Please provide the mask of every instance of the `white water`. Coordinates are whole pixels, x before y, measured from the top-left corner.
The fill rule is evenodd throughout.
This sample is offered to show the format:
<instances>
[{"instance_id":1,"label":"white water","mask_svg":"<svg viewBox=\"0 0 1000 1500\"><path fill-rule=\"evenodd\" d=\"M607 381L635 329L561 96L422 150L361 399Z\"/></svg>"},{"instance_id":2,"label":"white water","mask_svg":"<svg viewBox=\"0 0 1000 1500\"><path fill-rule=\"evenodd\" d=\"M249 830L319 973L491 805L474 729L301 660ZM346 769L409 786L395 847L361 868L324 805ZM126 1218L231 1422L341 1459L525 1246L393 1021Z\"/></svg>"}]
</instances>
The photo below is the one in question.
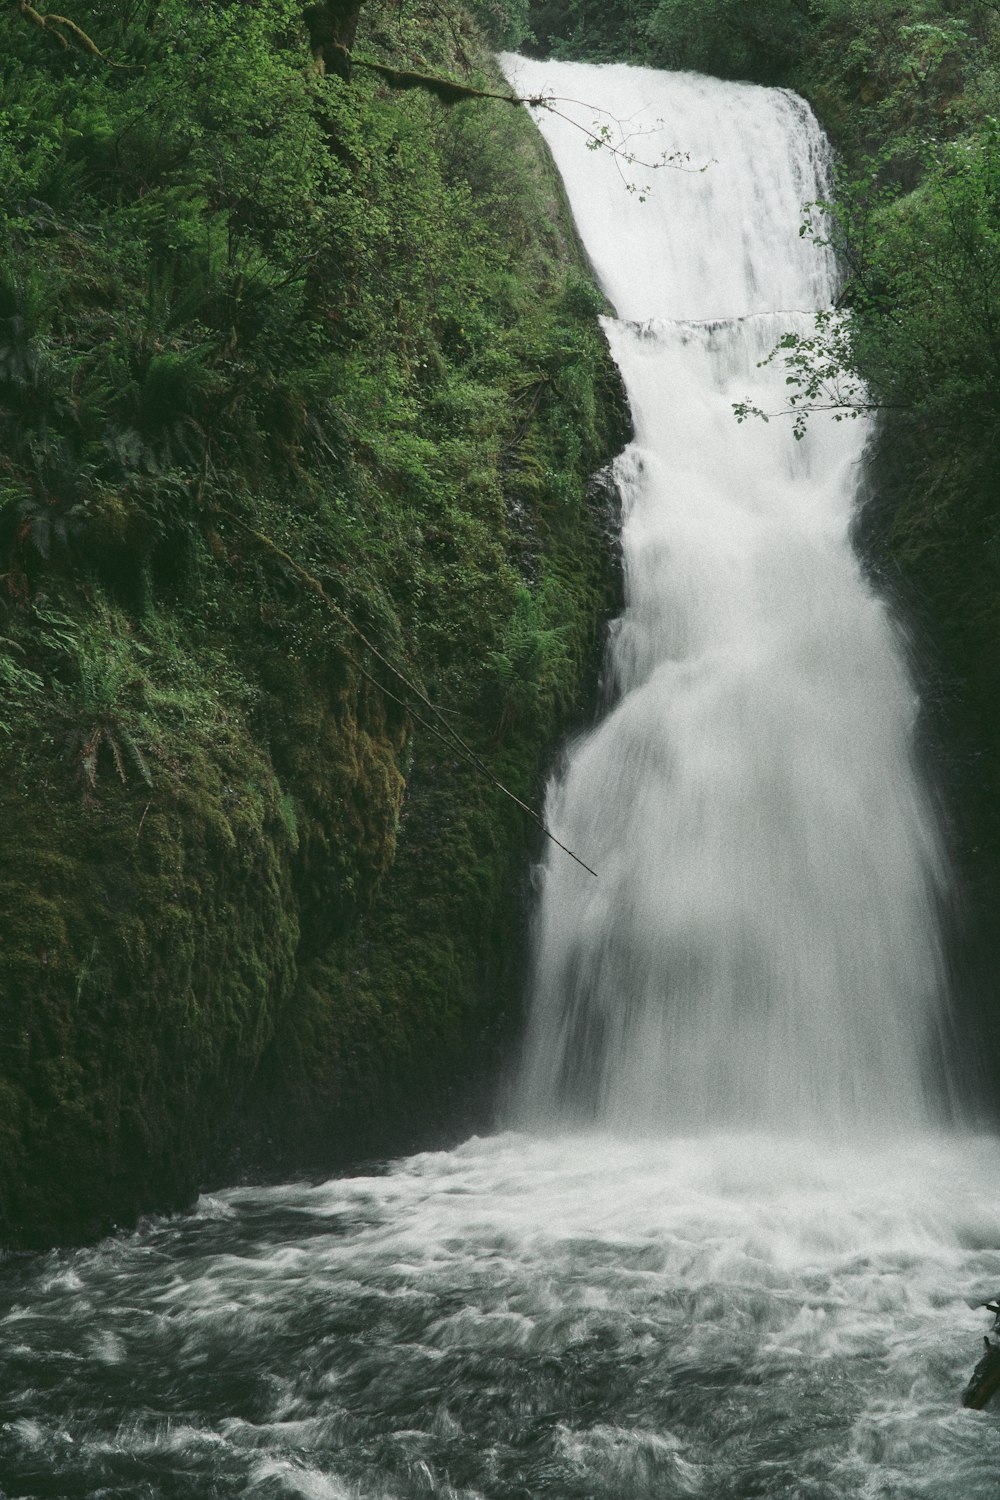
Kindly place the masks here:
<instances>
[{"instance_id":1,"label":"white water","mask_svg":"<svg viewBox=\"0 0 1000 1500\"><path fill-rule=\"evenodd\" d=\"M386 1175L228 1192L202 1201L195 1213L91 1250L0 1266L0 1495L6 1500L583 1500L996 1500L1000 1467L1000 1423L994 1414L963 1411L958 1396L979 1354L987 1319L966 1305L1000 1286L1000 1227L993 1142L921 1139L879 1148L827 1147L744 1134L625 1143L608 1135L548 1141L506 1136L400 1162Z\"/></svg>"},{"instance_id":2,"label":"white water","mask_svg":"<svg viewBox=\"0 0 1000 1500\"><path fill-rule=\"evenodd\" d=\"M755 391L768 406L781 398L754 365L792 315L766 306L809 306L828 294L828 269L797 242L797 206L822 155L815 129L794 101L732 86L544 66L560 92L605 99L616 112L669 111L679 144L719 160L710 174L656 181L656 204L636 205L592 154L567 170L579 220L622 311L655 326L610 325L636 410L637 446L622 459L630 603L613 648L616 707L576 749L552 804L560 832L600 867L597 883L560 858L547 872L526 1102L538 1113L590 1111L602 1128L550 1137L509 1134L407 1159L371 1176L219 1193L186 1215L79 1252L0 1262L0 1500L749 1500L995 1500L1000 1472L1000 1419L958 1405L989 1320L969 1305L1000 1290L997 1142L926 1128L923 1062L941 979L931 895L940 875L936 839L909 765L914 704L883 609L862 582L845 542L859 433L824 426L800 449L778 427L736 429L727 403ZM697 315L724 320L710 326L661 321Z\"/></svg>"},{"instance_id":3,"label":"white water","mask_svg":"<svg viewBox=\"0 0 1000 1500\"><path fill-rule=\"evenodd\" d=\"M818 417L799 444L787 419L736 424L731 404L747 396L767 412L786 406L784 367L756 368L786 329L809 330L812 312L832 302L835 271L828 254L798 234L804 204L827 191L824 138L803 102L782 92L633 68L537 63L505 59L518 92L594 102L603 112L559 102L577 123L627 121L633 150L650 160L686 149L691 170L645 170L598 150L560 113L536 111L565 183L582 238L618 315L605 326L632 405L636 439L616 465L623 500L626 606L608 653L614 707L573 750L549 797L548 822L600 875L596 881L555 850L545 865L522 1103L528 1120L570 1114L618 1125L684 1128L735 1122L829 1130L913 1126L927 1119L945 989L936 910L943 869L936 828L912 761L916 701L889 613L864 580L848 541L865 427ZM621 173L652 187L644 201L624 187Z\"/></svg>"}]
</instances>

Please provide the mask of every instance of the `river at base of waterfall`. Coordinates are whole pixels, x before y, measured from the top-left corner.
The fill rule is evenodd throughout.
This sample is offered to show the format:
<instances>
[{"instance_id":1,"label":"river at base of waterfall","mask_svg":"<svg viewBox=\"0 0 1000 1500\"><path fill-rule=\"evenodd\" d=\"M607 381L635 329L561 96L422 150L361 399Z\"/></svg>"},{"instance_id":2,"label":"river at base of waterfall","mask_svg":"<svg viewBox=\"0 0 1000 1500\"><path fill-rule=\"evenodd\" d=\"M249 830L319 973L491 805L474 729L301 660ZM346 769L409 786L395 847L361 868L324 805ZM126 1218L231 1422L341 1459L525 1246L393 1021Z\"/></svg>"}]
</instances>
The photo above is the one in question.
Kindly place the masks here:
<instances>
[{"instance_id":1,"label":"river at base of waterfall","mask_svg":"<svg viewBox=\"0 0 1000 1500\"><path fill-rule=\"evenodd\" d=\"M750 1496L950 1500L997 1495L1000 1425L991 1413L965 1412L959 1402L989 1319L972 1305L1000 1289L1000 1204L995 1189L996 1141L938 1134L849 1144L735 1133L653 1140L603 1135L544 1139L508 1134L396 1163L380 1173L309 1185L235 1189L201 1201L194 1212L86 1250L6 1262L0 1275L7 1310L0 1323L3 1381L0 1495L81 1500L227 1500L245 1497L388 1500L434 1495L473 1500Z\"/></svg>"}]
</instances>

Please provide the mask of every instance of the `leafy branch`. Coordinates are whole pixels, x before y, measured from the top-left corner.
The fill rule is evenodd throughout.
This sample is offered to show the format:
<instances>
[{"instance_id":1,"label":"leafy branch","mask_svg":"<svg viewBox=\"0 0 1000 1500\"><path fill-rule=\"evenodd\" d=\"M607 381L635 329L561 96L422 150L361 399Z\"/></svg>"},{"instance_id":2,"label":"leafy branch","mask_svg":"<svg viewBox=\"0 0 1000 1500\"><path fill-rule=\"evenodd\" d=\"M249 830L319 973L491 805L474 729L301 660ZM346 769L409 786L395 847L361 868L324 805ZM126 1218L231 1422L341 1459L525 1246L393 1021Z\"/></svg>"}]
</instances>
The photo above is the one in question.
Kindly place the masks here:
<instances>
[{"instance_id":1,"label":"leafy branch","mask_svg":"<svg viewBox=\"0 0 1000 1500\"><path fill-rule=\"evenodd\" d=\"M850 344L850 329L844 314L836 309L826 309L815 314L814 332L810 336L787 331L764 359L758 362L757 368L766 368L781 360L786 368L785 386L789 388L788 407L769 413L747 399L733 404L733 411L739 424L752 417L768 422L773 417L793 417L793 436L798 442L805 436L809 416L823 412L832 414L835 421L854 419L883 409L884 403L873 399L859 377L853 373Z\"/></svg>"},{"instance_id":2,"label":"leafy branch","mask_svg":"<svg viewBox=\"0 0 1000 1500\"><path fill-rule=\"evenodd\" d=\"M857 372L850 313L842 309L849 295L872 295L864 276L870 253L868 246L852 243L837 206L824 200L806 203L799 235L821 249L831 249L850 272L849 290L841 293L834 307L816 311L811 335L786 331L764 359L758 362L757 369L767 368L781 360L786 370L785 385L789 390L788 407L769 413L748 400L733 404L733 411L739 424L751 417L767 422L772 417L792 417L795 441L804 439L810 415L828 413L838 422L874 414L887 404L875 399ZM864 238L871 232L872 206L850 227L859 229Z\"/></svg>"},{"instance_id":3,"label":"leafy branch","mask_svg":"<svg viewBox=\"0 0 1000 1500\"><path fill-rule=\"evenodd\" d=\"M997 314L997 292L1000 287L1000 236L996 210L1000 199L1000 122L988 117L977 136L941 143L906 138L905 147L922 171L917 187L908 190L892 177L886 153L865 163L858 178L840 178L837 204L810 204L800 234L833 251L847 276L836 307L817 314L812 334L786 333L761 365L784 361L790 404L784 413L765 413L746 400L733 406L737 419L792 414L797 438L802 436L809 413L829 410L837 420L878 412L899 412L943 444L955 445L961 435L995 443L1000 424L1000 319Z\"/></svg>"}]
</instances>

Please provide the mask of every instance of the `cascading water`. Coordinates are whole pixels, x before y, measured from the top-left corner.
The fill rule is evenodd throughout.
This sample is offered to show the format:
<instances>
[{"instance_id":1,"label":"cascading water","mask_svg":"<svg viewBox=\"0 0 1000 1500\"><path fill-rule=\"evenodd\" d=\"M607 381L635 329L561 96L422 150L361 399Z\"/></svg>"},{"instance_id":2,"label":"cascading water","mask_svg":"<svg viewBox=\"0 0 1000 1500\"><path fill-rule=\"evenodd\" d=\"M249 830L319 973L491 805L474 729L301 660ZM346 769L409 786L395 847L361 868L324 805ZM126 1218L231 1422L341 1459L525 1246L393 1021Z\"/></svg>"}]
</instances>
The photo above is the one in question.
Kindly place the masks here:
<instances>
[{"instance_id":1,"label":"cascading water","mask_svg":"<svg viewBox=\"0 0 1000 1500\"><path fill-rule=\"evenodd\" d=\"M601 871L596 882L559 854L546 871L522 1111L530 1117L589 1115L590 1131L501 1135L323 1184L234 1189L91 1249L0 1262L0 1500L679 1500L994 1500L1000 1468L1000 1421L957 1404L988 1322L971 1304L1000 1290L996 1142L928 1126L923 1074L941 978L934 919L938 845L909 764L914 704L884 611L863 583L845 542L861 434L822 424L797 446L780 424L736 428L731 400L781 405L782 384L755 367L777 335L829 298L831 266L796 235L800 204L822 179L822 144L804 107L784 94L643 72L508 63L527 87L597 102L639 131L669 119L662 149L687 148L705 173L658 173L648 203L630 198L606 154L566 154L579 135L544 115L587 244L622 318L607 329L629 384L637 441L621 462L629 604L612 646L609 716L577 745L551 799L553 821Z\"/></svg>"},{"instance_id":2,"label":"cascading water","mask_svg":"<svg viewBox=\"0 0 1000 1500\"><path fill-rule=\"evenodd\" d=\"M556 851L545 868L522 1104L529 1120L561 1112L624 1125L697 1126L731 1121L824 1128L912 1124L926 1117L925 1073L945 992L935 910L941 863L936 832L911 760L916 705L890 618L863 580L847 541L864 427L817 417L801 443L786 420L736 425L732 404L748 395L763 410L780 411L786 400L783 366L758 368L785 329L806 330L835 292L832 258L798 233L804 203L825 195L825 143L808 108L787 93L647 70L509 60L519 93L561 96L537 117L561 171L583 240L619 317L605 325L632 404L636 440L616 465L623 500L626 606L608 652L613 708L574 748L549 800L548 821L600 874L596 881ZM579 125L599 130L611 119L642 157L688 161L660 168L648 194L628 193L619 152L586 150Z\"/></svg>"}]
</instances>

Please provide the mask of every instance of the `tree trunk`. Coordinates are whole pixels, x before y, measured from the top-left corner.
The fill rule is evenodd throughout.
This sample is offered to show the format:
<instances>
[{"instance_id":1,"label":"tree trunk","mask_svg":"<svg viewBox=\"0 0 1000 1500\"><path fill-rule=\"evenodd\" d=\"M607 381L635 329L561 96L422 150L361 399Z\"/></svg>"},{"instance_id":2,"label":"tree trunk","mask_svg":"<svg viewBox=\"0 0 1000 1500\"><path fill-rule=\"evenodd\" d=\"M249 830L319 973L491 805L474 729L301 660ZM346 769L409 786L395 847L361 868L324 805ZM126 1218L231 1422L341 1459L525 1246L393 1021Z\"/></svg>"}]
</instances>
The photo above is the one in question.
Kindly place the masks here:
<instances>
[{"instance_id":1,"label":"tree trunk","mask_svg":"<svg viewBox=\"0 0 1000 1500\"><path fill-rule=\"evenodd\" d=\"M350 57L363 0L323 0L325 2L306 6L305 16L316 66L321 74L332 71L347 79L350 72Z\"/></svg>"}]
</instances>

